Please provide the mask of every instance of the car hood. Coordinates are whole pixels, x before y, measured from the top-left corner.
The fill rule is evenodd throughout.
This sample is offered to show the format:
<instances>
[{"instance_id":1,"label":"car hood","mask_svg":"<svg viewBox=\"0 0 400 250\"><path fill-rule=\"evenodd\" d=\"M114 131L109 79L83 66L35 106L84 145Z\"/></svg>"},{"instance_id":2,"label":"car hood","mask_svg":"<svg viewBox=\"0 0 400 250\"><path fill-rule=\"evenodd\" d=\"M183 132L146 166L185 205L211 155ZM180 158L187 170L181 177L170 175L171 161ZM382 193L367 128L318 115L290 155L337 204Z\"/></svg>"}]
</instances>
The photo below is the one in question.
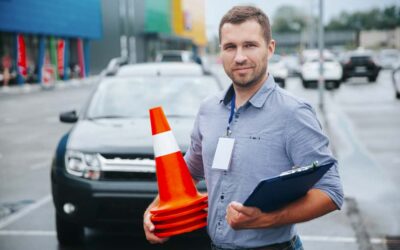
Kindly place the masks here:
<instances>
[{"instance_id":1,"label":"car hood","mask_svg":"<svg viewBox=\"0 0 400 250\"><path fill-rule=\"evenodd\" d=\"M86 120L79 121L72 130L69 137L67 148L68 149L91 153L110 153L133 154L153 154L153 145L149 118L141 119L108 119ZM190 135L194 121L194 118L175 118L169 119L170 125L181 150L186 151L190 142Z\"/></svg>"}]
</instances>

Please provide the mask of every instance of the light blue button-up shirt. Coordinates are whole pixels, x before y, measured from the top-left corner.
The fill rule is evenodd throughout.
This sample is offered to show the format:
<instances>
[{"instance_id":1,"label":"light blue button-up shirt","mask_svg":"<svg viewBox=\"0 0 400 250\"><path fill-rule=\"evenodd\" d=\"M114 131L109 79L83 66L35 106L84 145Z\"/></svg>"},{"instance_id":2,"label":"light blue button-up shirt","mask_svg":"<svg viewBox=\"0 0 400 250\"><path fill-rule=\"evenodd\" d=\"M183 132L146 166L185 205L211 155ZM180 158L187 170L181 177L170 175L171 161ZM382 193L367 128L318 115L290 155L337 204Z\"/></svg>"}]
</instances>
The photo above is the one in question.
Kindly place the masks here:
<instances>
[{"instance_id":1,"label":"light blue button-up shirt","mask_svg":"<svg viewBox=\"0 0 400 250\"><path fill-rule=\"evenodd\" d=\"M269 76L265 83L249 101L237 110L230 126L232 132L231 136L235 141L230 167L228 171L218 170L211 168L219 138L226 135L230 111L230 103L233 92L232 86L222 93L210 97L204 100L198 112L191 138L191 144L185 156L190 171L194 179L200 180L205 178L208 191L209 202L208 217L208 232L214 244L224 248L250 248L288 241L296 234L294 225L288 225L275 228L259 229L233 230L227 223L225 219L227 205L232 201L237 201L243 203L256 186L260 180L277 175L296 166L303 166L308 165L317 160L321 164L336 161L328 147L329 141L323 133L315 112L310 105L277 86L272 76ZM327 193L336 205L340 208L343 202L343 192L336 163L314 187Z\"/></svg>"}]
</instances>

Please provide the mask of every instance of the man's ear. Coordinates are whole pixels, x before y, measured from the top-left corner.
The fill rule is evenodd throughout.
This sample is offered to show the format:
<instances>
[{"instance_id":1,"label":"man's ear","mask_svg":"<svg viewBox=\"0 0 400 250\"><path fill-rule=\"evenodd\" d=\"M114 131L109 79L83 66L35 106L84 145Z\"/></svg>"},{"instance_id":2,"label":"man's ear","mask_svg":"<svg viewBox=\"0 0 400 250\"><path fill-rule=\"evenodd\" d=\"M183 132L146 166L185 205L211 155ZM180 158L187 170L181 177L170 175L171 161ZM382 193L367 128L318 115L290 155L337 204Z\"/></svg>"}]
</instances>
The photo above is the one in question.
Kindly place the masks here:
<instances>
[{"instance_id":1,"label":"man's ear","mask_svg":"<svg viewBox=\"0 0 400 250\"><path fill-rule=\"evenodd\" d=\"M268 46L268 60L273 56L275 49L275 40L272 39L269 43Z\"/></svg>"}]
</instances>

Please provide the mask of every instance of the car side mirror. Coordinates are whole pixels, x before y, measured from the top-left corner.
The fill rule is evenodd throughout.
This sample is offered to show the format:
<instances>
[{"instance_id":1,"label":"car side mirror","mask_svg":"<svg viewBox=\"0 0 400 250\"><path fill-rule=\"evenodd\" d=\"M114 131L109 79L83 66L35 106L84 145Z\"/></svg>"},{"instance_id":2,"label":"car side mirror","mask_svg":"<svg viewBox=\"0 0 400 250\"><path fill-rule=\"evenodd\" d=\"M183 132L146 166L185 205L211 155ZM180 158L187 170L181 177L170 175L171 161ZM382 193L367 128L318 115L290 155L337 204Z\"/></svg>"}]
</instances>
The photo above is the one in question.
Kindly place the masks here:
<instances>
[{"instance_id":1,"label":"car side mirror","mask_svg":"<svg viewBox=\"0 0 400 250\"><path fill-rule=\"evenodd\" d=\"M66 123L74 123L78 120L78 116L75 110L71 110L73 111L69 111L61 113L59 117L60 121Z\"/></svg>"}]
</instances>

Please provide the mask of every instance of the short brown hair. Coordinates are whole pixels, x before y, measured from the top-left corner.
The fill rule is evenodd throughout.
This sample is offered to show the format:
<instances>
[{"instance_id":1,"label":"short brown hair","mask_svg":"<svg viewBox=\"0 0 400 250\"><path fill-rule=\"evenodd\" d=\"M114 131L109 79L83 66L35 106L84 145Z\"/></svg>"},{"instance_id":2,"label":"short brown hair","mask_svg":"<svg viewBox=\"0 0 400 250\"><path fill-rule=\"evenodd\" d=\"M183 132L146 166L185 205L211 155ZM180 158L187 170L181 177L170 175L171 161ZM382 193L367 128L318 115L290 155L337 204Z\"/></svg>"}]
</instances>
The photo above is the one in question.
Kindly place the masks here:
<instances>
[{"instance_id":1,"label":"short brown hair","mask_svg":"<svg viewBox=\"0 0 400 250\"><path fill-rule=\"evenodd\" d=\"M270 24L269 19L265 13L260 9L256 7L250 6L236 6L232 8L223 16L219 25L219 40L221 43L221 30L222 26L226 23L239 24L243 23L249 20L253 20L257 21L260 25L262 29L265 40L268 45L271 40L271 28Z\"/></svg>"}]
</instances>

